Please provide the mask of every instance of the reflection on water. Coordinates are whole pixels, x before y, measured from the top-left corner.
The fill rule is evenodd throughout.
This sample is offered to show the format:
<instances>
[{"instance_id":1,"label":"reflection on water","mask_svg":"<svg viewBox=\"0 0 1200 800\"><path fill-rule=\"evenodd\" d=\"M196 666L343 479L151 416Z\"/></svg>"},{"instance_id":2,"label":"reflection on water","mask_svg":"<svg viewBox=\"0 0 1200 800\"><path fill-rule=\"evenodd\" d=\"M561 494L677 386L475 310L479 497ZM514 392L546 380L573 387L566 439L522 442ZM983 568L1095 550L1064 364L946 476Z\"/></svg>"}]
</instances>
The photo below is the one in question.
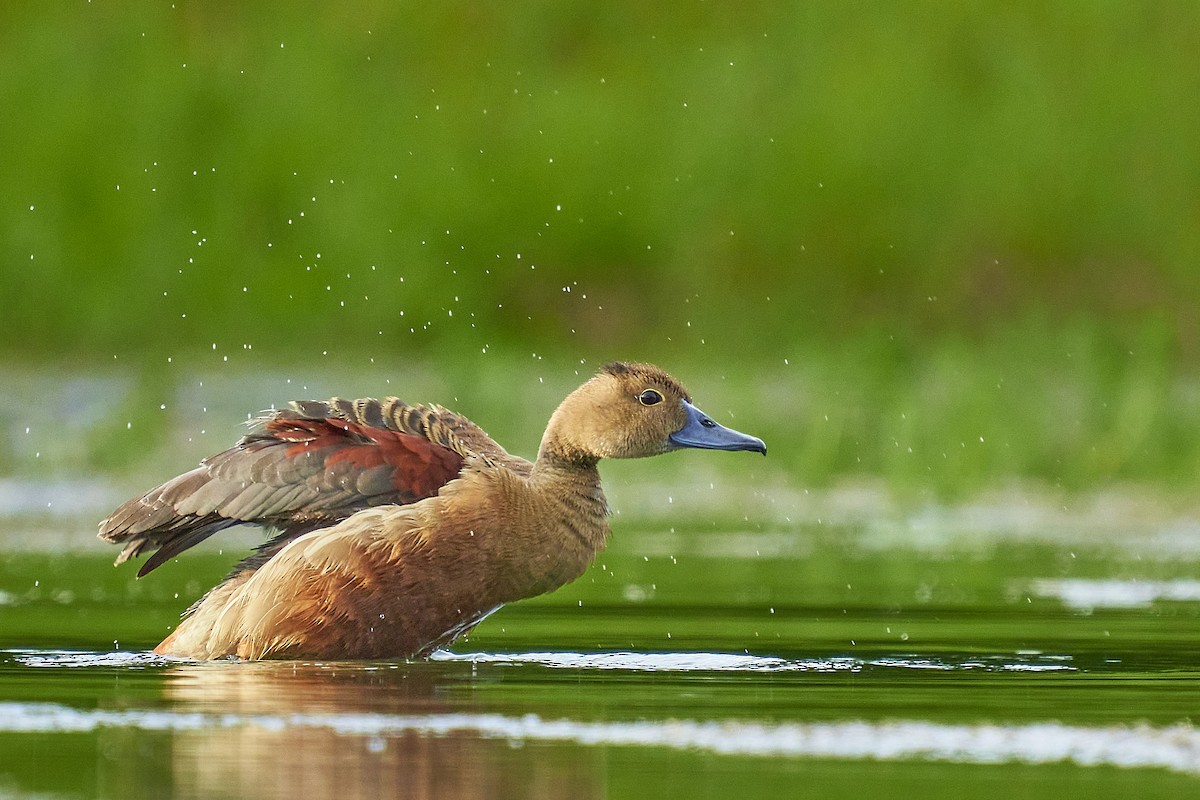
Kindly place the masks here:
<instances>
[{"instance_id":1,"label":"reflection on water","mask_svg":"<svg viewBox=\"0 0 1200 800\"><path fill-rule=\"evenodd\" d=\"M500 665L536 665L552 669L682 673L694 672L725 673L856 672L877 667L904 670L1048 672L1076 671L1069 655L1047 654L1035 651L962 657L891 656L867 659L848 657L792 659L761 655L706 652L597 652L457 653L442 649L431 654L428 662ZM362 664L355 662L240 662L233 660L202 662L145 652L123 652L26 651L12 650L14 661L33 668L124 667L172 667L169 697L190 697L177 691L195 679L208 683L210 671L232 670L243 676L257 671L288 678L293 689L322 690L328 677L359 678L398 671L405 663ZM422 686L433 676L418 671L405 673L406 687ZM321 700L321 690L305 694L310 703ZM325 675L320 682L312 678Z\"/></svg>"},{"instance_id":2,"label":"reflection on water","mask_svg":"<svg viewBox=\"0 0 1200 800\"><path fill-rule=\"evenodd\" d=\"M111 552L82 553L67 538L94 537L94 522L56 538L6 519L0 509L0 647L0 695L0 796L550 798L791 795L800 776L818 795L856 797L895 787L898 775L933 777L912 797L962 796L964 785L1038 779L1042 790L1014 795L1059 799L1063 784L1083 778L1135 786L1141 798L1191 796L1200 780L1195 622L1200 612L1200 527L1178 527L1166 521L1075 532L1028 523L991 530L983 514L949 525L749 525L705 520L677 530L647 529L629 518L596 568L555 595L507 608L450 650L419 663L198 663L106 648L151 646L193 596L222 575L237 554L201 553L143 582L111 567Z\"/></svg>"},{"instance_id":3,"label":"reflection on water","mask_svg":"<svg viewBox=\"0 0 1200 800\"><path fill-rule=\"evenodd\" d=\"M403 785L405 797L587 797L603 795L603 781L583 748L572 751L583 758L509 758L526 746L548 741L586 746L633 746L699 750L724 755L889 760L917 759L978 764L1070 762L1080 766L1155 767L1200 776L1200 732L1185 723L1162 728L1145 725L1086 727L1056 723L955 725L913 720L767 724L754 722L694 720L599 722L495 714L354 712L347 708L372 706L369 683L340 684L337 692L318 672L283 680L284 670L187 668L188 679L179 682L179 708L168 711L110 711L80 710L49 703L0 703L0 731L73 732L118 728L174 732L173 771L180 796L297 797L377 797ZM193 698L203 706L226 705L224 713L185 710ZM343 710L286 710L296 700Z\"/></svg>"},{"instance_id":4,"label":"reflection on water","mask_svg":"<svg viewBox=\"0 0 1200 800\"><path fill-rule=\"evenodd\" d=\"M172 763L179 797L235 796L244 798L305 797L374 798L395 795L416 798L588 798L604 795L587 753L532 758L514 748L511 738L492 736L459 721L439 699L436 675L420 669L405 673L403 680L380 681L373 669L345 665L325 668L282 664L184 664L171 669L164 695L182 716L196 711L223 729L219 737L204 729L184 729L173 740Z\"/></svg>"},{"instance_id":5,"label":"reflection on water","mask_svg":"<svg viewBox=\"0 0 1200 800\"><path fill-rule=\"evenodd\" d=\"M475 668L499 669L526 681L572 668L580 681L615 672L741 679L763 674L869 674L945 672L1076 672L1068 657L1027 651L991 658L894 656L873 658L796 659L729 653L454 653L441 651L427 663L188 662L131 652L10 651L10 665L45 673L59 671L86 676L151 671L161 694L138 707L84 708L40 701L0 702L0 734L95 734L108 763L137 764L149 736L164 737L154 748L174 797L503 798L585 798L609 796L609 748L677 751L758 758L912 761L985 765L1055 764L1163 769L1200 777L1200 733L1188 724L1071 725L1059 722L961 723L916 719L780 721L740 718L594 719L583 704L569 716L503 712L469 697L474 684L499 678L474 674ZM113 776L109 793L120 794L127 773Z\"/></svg>"}]
</instances>

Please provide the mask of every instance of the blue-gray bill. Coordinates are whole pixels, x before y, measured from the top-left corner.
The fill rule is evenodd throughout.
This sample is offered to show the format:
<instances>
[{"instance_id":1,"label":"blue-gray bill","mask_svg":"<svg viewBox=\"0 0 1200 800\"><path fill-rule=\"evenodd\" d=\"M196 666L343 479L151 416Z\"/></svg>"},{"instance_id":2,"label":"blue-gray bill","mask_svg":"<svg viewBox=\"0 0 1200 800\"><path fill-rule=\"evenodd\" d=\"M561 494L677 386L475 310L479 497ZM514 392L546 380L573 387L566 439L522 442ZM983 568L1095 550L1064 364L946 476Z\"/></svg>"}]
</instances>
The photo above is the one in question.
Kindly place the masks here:
<instances>
[{"instance_id":1,"label":"blue-gray bill","mask_svg":"<svg viewBox=\"0 0 1200 800\"><path fill-rule=\"evenodd\" d=\"M695 448L734 451L754 451L766 454L766 444L760 439L722 426L692 404L684 401L688 416L686 424L679 430L669 436L671 443L681 448Z\"/></svg>"}]
</instances>

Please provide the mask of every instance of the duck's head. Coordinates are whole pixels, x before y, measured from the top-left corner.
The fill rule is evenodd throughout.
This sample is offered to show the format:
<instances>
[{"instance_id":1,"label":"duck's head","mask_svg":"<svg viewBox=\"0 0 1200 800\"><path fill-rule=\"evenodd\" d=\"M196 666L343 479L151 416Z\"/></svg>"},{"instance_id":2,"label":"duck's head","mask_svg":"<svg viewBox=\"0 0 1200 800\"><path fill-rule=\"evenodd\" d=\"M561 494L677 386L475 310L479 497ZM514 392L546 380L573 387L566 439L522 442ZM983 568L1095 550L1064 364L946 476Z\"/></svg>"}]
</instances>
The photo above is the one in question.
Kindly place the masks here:
<instances>
[{"instance_id":1,"label":"duck's head","mask_svg":"<svg viewBox=\"0 0 1200 800\"><path fill-rule=\"evenodd\" d=\"M625 458L644 457L686 448L754 451L766 454L766 447L762 440L721 426L693 405L686 389L668 373L652 365L613 362L565 399L552 416L541 445L541 454L550 454L571 461L594 461L601 458Z\"/></svg>"}]
</instances>

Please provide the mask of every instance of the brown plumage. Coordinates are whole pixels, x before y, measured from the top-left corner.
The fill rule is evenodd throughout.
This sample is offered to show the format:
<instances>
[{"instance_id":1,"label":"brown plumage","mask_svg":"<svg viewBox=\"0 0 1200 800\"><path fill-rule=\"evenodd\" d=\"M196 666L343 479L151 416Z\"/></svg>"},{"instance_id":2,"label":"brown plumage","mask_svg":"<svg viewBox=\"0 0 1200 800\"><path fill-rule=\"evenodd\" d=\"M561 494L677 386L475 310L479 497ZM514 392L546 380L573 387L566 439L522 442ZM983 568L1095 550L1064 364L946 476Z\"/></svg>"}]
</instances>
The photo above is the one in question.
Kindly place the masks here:
<instances>
[{"instance_id":1,"label":"brown plumage","mask_svg":"<svg viewBox=\"0 0 1200 800\"><path fill-rule=\"evenodd\" d=\"M200 466L121 506L100 525L100 538L124 545L117 564L154 548L139 576L227 526L254 522L277 533L194 605L154 652L191 658L383 658L419 656L453 640L505 603L551 591L580 576L605 544L610 531L596 463L601 459L649 456L687 447L766 452L762 441L718 425L692 405L686 391L674 378L652 365L612 363L565 399L549 420L535 463L510 455L470 420L436 405L407 405L395 398L296 402L264 419L232 448L202 462Z\"/></svg>"}]
</instances>

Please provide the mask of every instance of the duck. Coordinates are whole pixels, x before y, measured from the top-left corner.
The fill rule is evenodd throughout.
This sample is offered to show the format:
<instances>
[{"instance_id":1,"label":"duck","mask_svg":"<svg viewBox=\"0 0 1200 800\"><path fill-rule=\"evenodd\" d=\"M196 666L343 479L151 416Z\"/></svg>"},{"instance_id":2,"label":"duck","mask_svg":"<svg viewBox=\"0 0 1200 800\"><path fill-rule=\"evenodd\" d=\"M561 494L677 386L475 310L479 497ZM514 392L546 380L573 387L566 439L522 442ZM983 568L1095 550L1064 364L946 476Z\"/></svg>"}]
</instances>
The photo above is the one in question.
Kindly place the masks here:
<instances>
[{"instance_id":1,"label":"duck","mask_svg":"<svg viewBox=\"0 0 1200 800\"><path fill-rule=\"evenodd\" d=\"M390 660L422 658L456 640L505 604L551 592L581 576L610 539L609 507L600 485L599 460L650 457L687 448L767 453L763 440L720 425L697 407L680 381L653 364L610 362L564 399L550 417L534 461L511 454L468 418L436 404L407 404L396 398L294 402L259 417L233 447L201 461L200 465L121 505L100 523L99 538L122 546L116 565L153 550L137 572L139 578L223 529L247 523L266 528L269 538L191 606L153 653L195 661L230 659Z\"/></svg>"}]
</instances>

